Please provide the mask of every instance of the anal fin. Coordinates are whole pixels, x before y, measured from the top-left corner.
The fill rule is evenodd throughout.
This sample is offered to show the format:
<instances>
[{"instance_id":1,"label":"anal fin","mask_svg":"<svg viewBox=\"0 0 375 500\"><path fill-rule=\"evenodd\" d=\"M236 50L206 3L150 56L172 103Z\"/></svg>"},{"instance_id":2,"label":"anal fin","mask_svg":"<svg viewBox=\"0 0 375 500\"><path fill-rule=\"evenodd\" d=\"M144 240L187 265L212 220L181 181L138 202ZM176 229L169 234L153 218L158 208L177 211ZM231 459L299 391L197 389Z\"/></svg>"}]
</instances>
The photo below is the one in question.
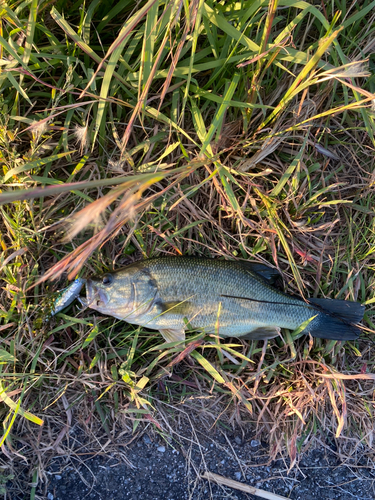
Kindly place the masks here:
<instances>
[{"instance_id":1,"label":"anal fin","mask_svg":"<svg viewBox=\"0 0 375 500\"><path fill-rule=\"evenodd\" d=\"M166 342L185 342L186 337L185 334L185 330L183 329L161 329L159 330Z\"/></svg>"},{"instance_id":2,"label":"anal fin","mask_svg":"<svg viewBox=\"0 0 375 500\"><path fill-rule=\"evenodd\" d=\"M239 338L251 340L259 340L270 339L279 336L280 332L280 328L276 327L268 327L264 326L266 327L260 327L255 329L240 337Z\"/></svg>"}]
</instances>

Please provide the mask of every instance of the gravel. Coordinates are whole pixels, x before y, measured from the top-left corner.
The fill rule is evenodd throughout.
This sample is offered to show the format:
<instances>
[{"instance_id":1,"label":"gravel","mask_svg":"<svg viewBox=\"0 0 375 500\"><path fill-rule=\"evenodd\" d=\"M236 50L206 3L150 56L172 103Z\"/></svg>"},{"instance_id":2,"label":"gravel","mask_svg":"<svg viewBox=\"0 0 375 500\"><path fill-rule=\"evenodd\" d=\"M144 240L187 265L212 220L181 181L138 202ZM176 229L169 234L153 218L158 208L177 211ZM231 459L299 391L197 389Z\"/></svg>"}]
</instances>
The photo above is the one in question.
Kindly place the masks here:
<instances>
[{"instance_id":1,"label":"gravel","mask_svg":"<svg viewBox=\"0 0 375 500\"><path fill-rule=\"evenodd\" d=\"M200 477L207 470L228 478L295 500L375 500L375 471L360 464L340 464L334 451L327 449L315 450L299 458L298 465L288 471L289 460L280 459L268 464L268 450L266 445L258 440L237 434L218 434L214 436L183 440L180 444L173 443L169 445L157 435L152 437L145 433L119 454L99 455L85 455L79 460L75 457L56 457L46 472L48 483L44 485L44 493L40 487L38 498L52 500L139 500L173 500L226 499L239 500L260 498L231 488L218 486ZM31 498L26 495L22 497L11 496L12 500ZM127 464L121 459L126 454Z\"/></svg>"}]
</instances>

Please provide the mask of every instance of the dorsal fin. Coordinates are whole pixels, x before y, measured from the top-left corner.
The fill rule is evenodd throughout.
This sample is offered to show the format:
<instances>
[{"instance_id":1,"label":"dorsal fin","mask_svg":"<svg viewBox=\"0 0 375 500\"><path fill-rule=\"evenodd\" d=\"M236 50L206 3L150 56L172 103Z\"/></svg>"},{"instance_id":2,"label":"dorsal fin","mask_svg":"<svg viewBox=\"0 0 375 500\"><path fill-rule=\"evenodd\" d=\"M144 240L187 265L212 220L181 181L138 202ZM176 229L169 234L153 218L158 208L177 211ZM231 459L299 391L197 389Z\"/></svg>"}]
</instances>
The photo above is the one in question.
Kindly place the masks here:
<instances>
[{"instance_id":1,"label":"dorsal fin","mask_svg":"<svg viewBox=\"0 0 375 500\"><path fill-rule=\"evenodd\" d=\"M282 289L283 288L282 283L283 283L282 276L277 269L272 268L266 265L257 262L241 261L236 261L243 269L247 270L252 273L254 273L260 277L266 282L270 285L275 286Z\"/></svg>"}]
</instances>

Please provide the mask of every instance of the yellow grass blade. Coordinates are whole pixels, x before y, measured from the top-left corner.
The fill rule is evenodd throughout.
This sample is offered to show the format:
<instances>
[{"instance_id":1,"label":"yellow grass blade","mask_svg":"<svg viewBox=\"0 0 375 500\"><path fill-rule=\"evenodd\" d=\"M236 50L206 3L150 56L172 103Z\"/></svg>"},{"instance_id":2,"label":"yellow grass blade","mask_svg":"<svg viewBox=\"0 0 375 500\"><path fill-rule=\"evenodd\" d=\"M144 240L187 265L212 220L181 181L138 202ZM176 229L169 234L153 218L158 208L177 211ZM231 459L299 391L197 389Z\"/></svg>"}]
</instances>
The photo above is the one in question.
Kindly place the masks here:
<instances>
[{"instance_id":1,"label":"yellow grass blade","mask_svg":"<svg viewBox=\"0 0 375 500\"><path fill-rule=\"evenodd\" d=\"M44 421L27 410L24 410L20 405L20 400L16 403L8 396L2 382L0 380L0 400L8 406L11 410L27 419L32 422L40 426L44 424Z\"/></svg>"}]
</instances>

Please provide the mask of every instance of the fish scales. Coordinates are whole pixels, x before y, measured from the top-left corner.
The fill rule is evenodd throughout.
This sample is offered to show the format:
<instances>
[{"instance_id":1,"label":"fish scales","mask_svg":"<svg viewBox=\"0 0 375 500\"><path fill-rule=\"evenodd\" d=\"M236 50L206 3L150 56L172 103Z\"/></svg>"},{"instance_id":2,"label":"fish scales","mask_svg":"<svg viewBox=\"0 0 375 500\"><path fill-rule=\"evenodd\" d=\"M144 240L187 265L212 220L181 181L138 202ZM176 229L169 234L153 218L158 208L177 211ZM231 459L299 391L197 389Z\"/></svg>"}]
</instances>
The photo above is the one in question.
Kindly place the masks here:
<instances>
[{"instance_id":1,"label":"fish scales","mask_svg":"<svg viewBox=\"0 0 375 500\"><path fill-rule=\"evenodd\" d=\"M80 299L84 304L98 311L135 324L159 330L168 341L185 339L186 321L193 328L225 337L270 338L278 335L280 327L294 330L304 323L310 321L304 331L318 337L337 339L353 339L358 337L359 329L351 324L362 320L364 307L355 302L324 299L313 299L308 303L297 297L287 295L275 288L272 284L278 272L267 266L244 261L229 261L189 257L164 257L144 260L105 275L86 280L86 299Z\"/></svg>"},{"instance_id":2,"label":"fish scales","mask_svg":"<svg viewBox=\"0 0 375 500\"><path fill-rule=\"evenodd\" d=\"M284 304L296 304L301 305L301 301L293 299L262 283L260 279L232 263L228 267L228 261L221 261L183 258L171 260L167 259L150 264L149 271L157 286L161 302L165 304L169 304L180 301L181 307L176 304L168 313L156 318L150 318L150 327L159 329L159 326L177 328L183 325L183 318L187 319L193 328L202 328L209 332L213 332L217 323L220 334L224 336L234 336L246 334L256 327L265 325L277 327L281 325L288 328L293 328L311 317L311 314L303 314L304 311L285 310ZM249 298L253 300L233 299L224 295ZM257 301L280 302L280 304L265 304Z\"/></svg>"}]
</instances>

